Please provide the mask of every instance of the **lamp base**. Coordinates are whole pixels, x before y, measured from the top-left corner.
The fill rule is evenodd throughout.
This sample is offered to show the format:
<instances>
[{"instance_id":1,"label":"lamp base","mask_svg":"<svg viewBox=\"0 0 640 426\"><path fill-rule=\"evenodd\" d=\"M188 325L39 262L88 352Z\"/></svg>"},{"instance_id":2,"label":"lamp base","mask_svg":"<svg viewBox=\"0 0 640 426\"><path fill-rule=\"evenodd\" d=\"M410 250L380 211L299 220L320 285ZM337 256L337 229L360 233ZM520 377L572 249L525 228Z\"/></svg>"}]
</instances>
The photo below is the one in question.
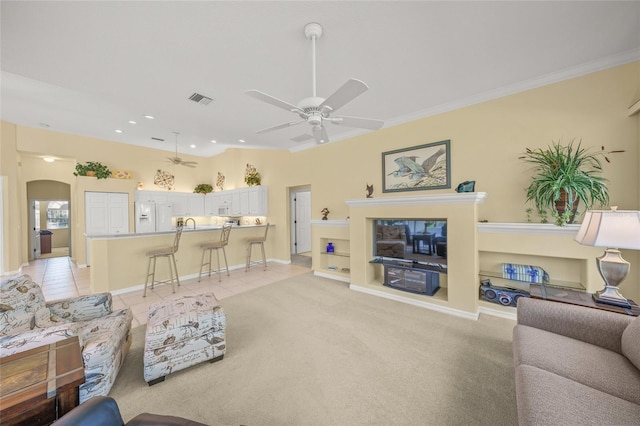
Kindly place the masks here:
<instances>
[{"instance_id":1,"label":"lamp base","mask_svg":"<svg viewBox=\"0 0 640 426\"><path fill-rule=\"evenodd\" d=\"M625 308L631 308L631 303L619 293L617 287L607 286L604 289L593 294L593 298L596 302L608 304Z\"/></svg>"}]
</instances>

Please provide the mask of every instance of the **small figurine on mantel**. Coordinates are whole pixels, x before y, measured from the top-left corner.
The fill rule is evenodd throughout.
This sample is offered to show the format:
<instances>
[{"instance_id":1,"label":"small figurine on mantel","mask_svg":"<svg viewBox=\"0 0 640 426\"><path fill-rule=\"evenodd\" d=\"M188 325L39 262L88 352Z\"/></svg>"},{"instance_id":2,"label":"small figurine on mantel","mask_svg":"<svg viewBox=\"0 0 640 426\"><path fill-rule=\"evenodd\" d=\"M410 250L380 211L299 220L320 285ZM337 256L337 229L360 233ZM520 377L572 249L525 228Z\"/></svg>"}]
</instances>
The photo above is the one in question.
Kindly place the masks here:
<instances>
[{"instance_id":1,"label":"small figurine on mantel","mask_svg":"<svg viewBox=\"0 0 640 426\"><path fill-rule=\"evenodd\" d=\"M330 212L326 207L321 210L321 214L323 215L322 220L328 220L328 217L327 217Z\"/></svg>"},{"instance_id":2,"label":"small figurine on mantel","mask_svg":"<svg viewBox=\"0 0 640 426\"><path fill-rule=\"evenodd\" d=\"M373 185L369 185L367 182L366 187L366 198L372 198L373 190L374 190Z\"/></svg>"}]
</instances>

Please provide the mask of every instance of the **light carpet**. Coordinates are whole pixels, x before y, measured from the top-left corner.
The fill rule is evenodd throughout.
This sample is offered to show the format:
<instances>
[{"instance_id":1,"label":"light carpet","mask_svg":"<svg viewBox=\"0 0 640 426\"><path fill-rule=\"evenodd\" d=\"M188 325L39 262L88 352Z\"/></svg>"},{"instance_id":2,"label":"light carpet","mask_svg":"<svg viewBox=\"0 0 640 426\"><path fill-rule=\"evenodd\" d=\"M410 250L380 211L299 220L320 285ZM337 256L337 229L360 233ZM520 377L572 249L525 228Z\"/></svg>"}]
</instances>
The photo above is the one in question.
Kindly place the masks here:
<instances>
[{"instance_id":1,"label":"light carpet","mask_svg":"<svg viewBox=\"0 0 640 426\"><path fill-rule=\"evenodd\" d=\"M143 380L144 326L134 329L132 347L111 392L120 407L125 421L142 412L181 416L212 425L515 425L517 420L511 349L511 333L515 321L482 315L477 322L349 290L347 284L314 276L308 273L223 299L221 303L227 315L227 353L222 361L197 365L168 376L162 383L149 387Z\"/></svg>"}]
</instances>

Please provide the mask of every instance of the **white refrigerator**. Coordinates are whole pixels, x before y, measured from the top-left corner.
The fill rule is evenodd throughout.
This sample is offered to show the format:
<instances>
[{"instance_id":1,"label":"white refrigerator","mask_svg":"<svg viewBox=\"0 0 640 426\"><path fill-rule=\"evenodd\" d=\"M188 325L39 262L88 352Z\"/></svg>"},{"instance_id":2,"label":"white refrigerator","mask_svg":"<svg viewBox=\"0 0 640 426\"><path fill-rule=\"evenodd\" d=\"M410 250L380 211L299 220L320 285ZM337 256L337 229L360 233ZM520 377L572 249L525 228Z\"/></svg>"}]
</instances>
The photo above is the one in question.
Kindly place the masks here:
<instances>
[{"instance_id":1,"label":"white refrigerator","mask_svg":"<svg viewBox=\"0 0 640 426\"><path fill-rule=\"evenodd\" d=\"M172 231L172 206L168 203L163 203L143 202L141 203L135 202L135 233L147 233L167 231Z\"/></svg>"}]
</instances>

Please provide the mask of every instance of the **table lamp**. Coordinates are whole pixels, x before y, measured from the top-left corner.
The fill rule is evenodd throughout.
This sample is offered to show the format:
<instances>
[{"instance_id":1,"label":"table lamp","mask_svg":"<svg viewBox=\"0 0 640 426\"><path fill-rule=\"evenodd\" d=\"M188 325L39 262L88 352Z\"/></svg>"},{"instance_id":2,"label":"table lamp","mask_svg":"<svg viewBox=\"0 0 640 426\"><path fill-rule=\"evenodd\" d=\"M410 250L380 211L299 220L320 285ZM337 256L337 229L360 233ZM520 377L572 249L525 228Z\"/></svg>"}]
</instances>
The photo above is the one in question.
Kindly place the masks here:
<instances>
[{"instance_id":1,"label":"table lamp","mask_svg":"<svg viewBox=\"0 0 640 426\"><path fill-rule=\"evenodd\" d=\"M593 297L595 301L627 308L631 307L631 303L618 292L618 285L626 278L631 264L622 258L620 249L629 249L640 250L640 211L620 211L613 205L610 210L595 210L587 211L581 226L575 238L578 243L598 247L605 247L605 253L596 259L598 269L605 283L604 289L595 293Z\"/></svg>"}]
</instances>

